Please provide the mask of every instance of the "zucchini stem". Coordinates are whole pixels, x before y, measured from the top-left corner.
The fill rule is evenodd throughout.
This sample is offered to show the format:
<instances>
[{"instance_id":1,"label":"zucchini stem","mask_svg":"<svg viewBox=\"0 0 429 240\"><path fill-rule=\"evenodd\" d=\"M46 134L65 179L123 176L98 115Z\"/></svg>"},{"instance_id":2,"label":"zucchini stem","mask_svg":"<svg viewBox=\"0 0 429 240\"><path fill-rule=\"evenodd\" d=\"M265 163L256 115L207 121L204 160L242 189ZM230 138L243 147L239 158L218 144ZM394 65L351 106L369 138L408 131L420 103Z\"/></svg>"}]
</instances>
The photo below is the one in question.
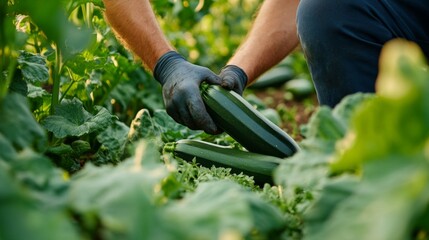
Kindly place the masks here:
<instances>
[{"instance_id":1,"label":"zucchini stem","mask_svg":"<svg viewBox=\"0 0 429 240\"><path fill-rule=\"evenodd\" d=\"M173 153L175 150L177 143L173 142L168 142L170 143L167 143L164 145L163 152Z\"/></svg>"}]
</instances>

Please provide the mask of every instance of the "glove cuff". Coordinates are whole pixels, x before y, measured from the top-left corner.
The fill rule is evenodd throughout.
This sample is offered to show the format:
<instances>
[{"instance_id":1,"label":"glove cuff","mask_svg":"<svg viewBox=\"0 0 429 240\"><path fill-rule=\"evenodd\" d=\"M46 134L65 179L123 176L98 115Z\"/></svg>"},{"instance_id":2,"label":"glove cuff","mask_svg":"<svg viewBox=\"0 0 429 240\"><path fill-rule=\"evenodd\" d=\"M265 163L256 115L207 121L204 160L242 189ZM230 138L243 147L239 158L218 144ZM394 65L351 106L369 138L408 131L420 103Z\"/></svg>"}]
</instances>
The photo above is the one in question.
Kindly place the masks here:
<instances>
[{"instance_id":1,"label":"glove cuff","mask_svg":"<svg viewBox=\"0 0 429 240\"><path fill-rule=\"evenodd\" d=\"M154 78L162 85L163 85L168 77L168 73L171 73L171 70L173 66L179 62L186 61L184 57L178 53L174 51L169 51L160 57L157 62L154 69Z\"/></svg>"},{"instance_id":2,"label":"glove cuff","mask_svg":"<svg viewBox=\"0 0 429 240\"><path fill-rule=\"evenodd\" d=\"M244 70L239 67L235 65L225 65L221 70L221 72L226 71L231 71L235 73L238 77L241 83L243 88L246 87L248 79L247 75L244 71Z\"/></svg>"}]
</instances>

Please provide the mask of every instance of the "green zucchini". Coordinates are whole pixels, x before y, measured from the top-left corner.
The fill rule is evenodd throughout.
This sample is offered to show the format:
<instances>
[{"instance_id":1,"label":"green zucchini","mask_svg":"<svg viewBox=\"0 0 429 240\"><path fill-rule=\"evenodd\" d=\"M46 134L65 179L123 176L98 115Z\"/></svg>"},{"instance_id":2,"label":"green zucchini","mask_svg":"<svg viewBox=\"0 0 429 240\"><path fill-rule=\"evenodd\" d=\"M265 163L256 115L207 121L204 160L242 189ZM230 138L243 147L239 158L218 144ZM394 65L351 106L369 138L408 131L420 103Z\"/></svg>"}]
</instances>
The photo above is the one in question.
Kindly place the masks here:
<instances>
[{"instance_id":1,"label":"green zucchini","mask_svg":"<svg viewBox=\"0 0 429 240\"><path fill-rule=\"evenodd\" d=\"M266 155L274 156L282 158L291 156L300 149L298 144L285 132L279 127L270 121L259 112L242 97L235 92L226 90L219 86L215 85L202 84L201 91L202 98L206 106L208 112L218 126L222 129L249 151Z\"/></svg>"},{"instance_id":2,"label":"green zucchini","mask_svg":"<svg viewBox=\"0 0 429 240\"><path fill-rule=\"evenodd\" d=\"M297 78L289 81L285 84L284 89L288 92L292 93L293 97L297 99L302 99L314 93L315 93L315 89L311 80L304 78Z\"/></svg>"},{"instance_id":3,"label":"green zucchini","mask_svg":"<svg viewBox=\"0 0 429 240\"><path fill-rule=\"evenodd\" d=\"M286 82L294 77L295 75L294 71L290 68L285 66L276 66L263 74L252 83L248 88L255 89L259 89L271 87L277 87L282 85Z\"/></svg>"},{"instance_id":4,"label":"green zucchini","mask_svg":"<svg viewBox=\"0 0 429 240\"><path fill-rule=\"evenodd\" d=\"M265 183L273 184L273 177L272 179L273 172L281 162L281 158L243 151L236 149L207 142L197 140L183 139L176 142L168 143L164 146L164 151L172 153L176 157L178 157L186 161L191 161L194 159L199 164L209 168L212 166L230 168L232 173L243 173L247 175L252 176L256 184L261 185Z\"/></svg>"}]
</instances>

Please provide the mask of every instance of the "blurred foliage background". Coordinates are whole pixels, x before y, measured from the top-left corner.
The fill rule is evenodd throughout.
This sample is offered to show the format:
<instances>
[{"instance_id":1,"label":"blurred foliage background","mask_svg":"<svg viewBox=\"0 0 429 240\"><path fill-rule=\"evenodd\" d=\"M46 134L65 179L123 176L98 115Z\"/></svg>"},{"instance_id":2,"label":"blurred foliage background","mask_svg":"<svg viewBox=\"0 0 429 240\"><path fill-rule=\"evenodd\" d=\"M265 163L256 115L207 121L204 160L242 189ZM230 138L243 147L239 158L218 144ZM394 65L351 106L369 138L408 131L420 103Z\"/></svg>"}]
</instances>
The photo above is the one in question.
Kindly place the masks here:
<instances>
[{"instance_id":1,"label":"blurred foliage background","mask_svg":"<svg viewBox=\"0 0 429 240\"><path fill-rule=\"evenodd\" d=\"M201 65L207 66L217 73L224 65L247 34L259 6L263 2L260 0L236 0L230 1L220 0L218 1L175 1L173 8L160 19L161 25L169 40L176 46L178 51L187 57L191 61ZM160 7L165 10L165 5L164 8L156 4L155 7Z\"/></svg>"},{"instance_id":2,"label":"blurred foliage background","mask_svg":"<svg viewBox=\"0 0 429 240\"><path fill-rule=\"evenodd\" d=\"M65 0L61 1L49 0L34 1L28 0L10 0L2 3L1 35L2 61L0 65L4 80L3 96L8 88L17 89L32 99L32 109L39 120L54 112L55 107L64 99L79 98L85 108L91 110L96 105L104 106L128 125L137 111L144 107L152 111L163 107L160 89L150 73L135 56L122 45L106 22L103 16L104 7L101 0ZM189 1L171 0L151 1L164 32L175 48L191 62L205 66L217 72L223 67L245 37L262 1L258 0L235 0L231 1L193 0ZM297 70L295 76L304 74L306 79L310 79L303 56L299 51L288 66ZM22 80L21 76L32 72L41 76L32 76L30 81ZM38 61L39 65L35 65L34 61Z\"/></svg>"},{"instance_id":3,"label":"blurred foliage background","mask_svg":"<svg viewBox=\"0 0 429 240\"><path fill-rule=\"evenodd\" d=\"M38 1L26 0L10 0L1 2L0 36L1 72L0 98L5 97L10 91L26 96L35 119L50 132L49 146L55 148L79 140L89 144L90 157L102 158L104 162L118 162L118 155L106 157L98 154L102 151L102 140L96 138L97 128L88 129L84 127L94 120L101 120L95 124L101 126L110 123L108 113L117 119L116 123L122 126L130 126L139 111L145 108L152 116L158 109L164 109L160 84L153 79L152 73L143 66L141 61L120 42L104 18L104 6L102 0L42 0ZM174 47L191 62L207 67L218 73L247 35L262 0L205 0L180 1L176 0L151 1L151 3L163 31ZM280 71L272 73L268 79L281 79L274 85L268 85L259 89L249 89L244 93L245 98L263 114L299 141L302 137L300 133L300 125L307 122L310 115L315 109L315 94L303 54L298 50L279 64ZM79 169L88 159L79 156L77 160L71 169ZM63 148L53 150L56 157L63 158ZM287 79L290 84L284 84Z\"/></svg>"}]
</instances>

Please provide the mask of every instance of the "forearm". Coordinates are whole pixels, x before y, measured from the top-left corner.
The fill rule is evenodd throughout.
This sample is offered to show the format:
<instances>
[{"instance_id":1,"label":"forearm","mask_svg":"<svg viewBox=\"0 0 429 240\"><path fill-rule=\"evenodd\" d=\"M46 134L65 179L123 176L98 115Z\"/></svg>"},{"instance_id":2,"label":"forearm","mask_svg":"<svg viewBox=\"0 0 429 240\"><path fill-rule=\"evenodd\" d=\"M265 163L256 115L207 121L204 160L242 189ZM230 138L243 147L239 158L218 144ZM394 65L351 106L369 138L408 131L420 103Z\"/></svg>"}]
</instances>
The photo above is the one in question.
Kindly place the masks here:
<instances>
[{"instance_id":1,"label":"forearm","mask_svg":"<svg viewBox=\"0 0 429 240\"><path fill-rule=\"evenodd\" d=\"M117 35L124 41L128 48L141 58L145 65L153 71L157 60L165 53L173 49L173 48L165 37L161 30L151 7L149 0L103 0L106 8L105 15L109 23L112 27Z\"/></svg>"},{"instance_id":2,"label":"forearm","mask_svg":"<svg viewBox=\"0 0 429 240\"><path fill-rule=\"evenodd\" d=\"M296 9L300 0L266 0L261 7L250 32L246 39L228 63L229 64L238 66L244 70L248 77L248 85L264 72L279 62L291 52L298 44L298 39L296 27Z\"/></svg>"}]
</instances>

